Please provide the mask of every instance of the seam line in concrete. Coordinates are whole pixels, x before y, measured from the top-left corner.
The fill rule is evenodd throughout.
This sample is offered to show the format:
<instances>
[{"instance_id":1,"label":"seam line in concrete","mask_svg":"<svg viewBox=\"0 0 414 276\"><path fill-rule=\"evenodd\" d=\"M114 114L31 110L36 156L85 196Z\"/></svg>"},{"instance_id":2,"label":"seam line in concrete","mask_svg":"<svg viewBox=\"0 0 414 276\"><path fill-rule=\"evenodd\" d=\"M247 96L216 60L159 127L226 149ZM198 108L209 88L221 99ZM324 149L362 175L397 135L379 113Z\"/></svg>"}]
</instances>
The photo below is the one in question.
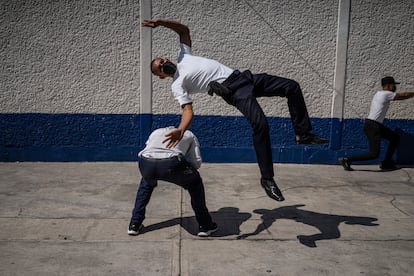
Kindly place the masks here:
<instances>
[{"instance_id":1,"label":"seam line in concrete","mask_svg":"<svg viewBox=\"0 0 414 276\"><path fill-rule=\"evenodd\" d=\"M403 214L409 217L412 217L410 214L405 212L395 205L394 202L396 199L396 197L393 197L393 198L390 202L391 205L397 210Z\"/></svg>"},{"instance_id":2,"label":"seam line in concrete","mask_svg":"<svg viewBox=\"0 0 414 276\"><path fill-rule=\"evenodd\" d=\"M178 262L177 267L178 271L176 275L181 275L182 269L182 249L183 235L183 231L181 226L183 222L183 189L181 189L180 192L180 214L179 212L180 220L179 234L178 249Z\"/></svg>"}]
</instances>

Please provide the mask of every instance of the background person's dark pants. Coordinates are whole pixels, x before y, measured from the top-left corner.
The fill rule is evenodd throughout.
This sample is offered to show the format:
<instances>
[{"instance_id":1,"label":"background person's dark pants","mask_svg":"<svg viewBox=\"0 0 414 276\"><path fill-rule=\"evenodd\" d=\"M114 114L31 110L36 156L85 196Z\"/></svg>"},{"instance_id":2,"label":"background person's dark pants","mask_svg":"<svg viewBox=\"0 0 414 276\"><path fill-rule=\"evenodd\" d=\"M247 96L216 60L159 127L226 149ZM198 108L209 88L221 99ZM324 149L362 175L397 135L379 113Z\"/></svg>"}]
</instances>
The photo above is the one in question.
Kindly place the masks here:
<instances>
[{"instance_id":1,"label":"background person's dark pants","mask_svg":"<svg viewBox=\"0 0 414 276\"><path fill-rule=\"evenodd\" d=\"M145 209L150 200L152 192L157 185L157 181L160 180L171 182L180 186L189 192L191 199L191 204L198 222L200 226L208 227L213 223L205 202L205 193L203 184L199 172L180 156L175 158L158 160L152 160L141 158L139 162L139 167L142 177L139 188L136 195L135 206L132 212L131 222L138 224L141 224L145 218Z\"/></svg>"},{"instance_id":2,"label":"background person's dark pants","mask_svg":"<svg viewBox=\"0 0 414 276\"><path fill-rule=\"evenodd\" d=\"M369 152L348 157L349 162L372 160L378 158L380 153L381 137L389 141L389 143L385 158L383 162L387 163L391 162L394 153L398 146L399 142L399 135L390 129L379 123L375 121L369 119L365 119L364 126L364 132L368 139L369 147Z\"/></svg>"},{"instance_id":3,"label":"background person's dark pants","mask_svg":"<svg viewBox=\"0 0 414 276\"><path fill-rule=\"evenodd\" d=\"M263 178L272 178L274 175L270 136L267 119L261 107L257 101L256 97L268 97L275 96L286 97L288 101L288 105L294 130L296 135L300 135L308 133L311 129L311 125L306 106L300 86L296 81L276 76L265 74L253 74L248 70L238 75L233 74L227 79L222 84L234 92L232 95L223 96L223 99L229 104L234 106L241 112L251 125L253 132L253 142L261 174Z\"/></svg>"}]
</instances>

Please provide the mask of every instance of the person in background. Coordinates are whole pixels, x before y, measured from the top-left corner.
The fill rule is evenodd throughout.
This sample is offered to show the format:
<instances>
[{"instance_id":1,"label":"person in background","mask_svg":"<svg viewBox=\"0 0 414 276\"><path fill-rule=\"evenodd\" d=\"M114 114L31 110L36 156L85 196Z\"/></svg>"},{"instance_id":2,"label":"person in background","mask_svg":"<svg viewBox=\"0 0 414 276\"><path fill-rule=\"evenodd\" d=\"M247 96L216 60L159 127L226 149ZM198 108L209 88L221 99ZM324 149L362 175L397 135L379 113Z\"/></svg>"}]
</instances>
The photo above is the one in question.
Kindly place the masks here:
<instances>
[{"instance_id":1,"label":"person in background","mask_svg":"<svg viewBox=\"0 0 414 276\"><path fill-rule=\"evenodd\" d=\"M172 148L166 147L166 135L175 129L173 126L154 130L149 137L143 150L139 152L139 167L142 177L136 196L135 204L129 226L128 235L138 235L143 229L143 222L145 218L146 207L150 200L153 191L156 186L158 180L170 182L178 185L185 189L189 192L191 199L191 205L195 213L196 219L199 225L199 229L198 236L205 237L216 231L218 228L217 224L213 222L205 203L205 194L204 187L201 176L197 170L201 165L202 161L199 147L199 143L196 137L191 131L187 130L183 133L182 139Z\"/></svg>"},{"instance_id":2,"label":"person in background","mask_svg":"<svg viewBox=\"0 0 414 276\"><path fill-rule=\"evenodd\" d=\"M396 86L400 82L396 82L393 77L388 76L381 79L382 91L377 91L372 100L369 114L367 118L364 122L364 132L368 139L369 147L369 152L352 156L339 158L339 162L346 171L352 171L351 164L357 161L364 161L376 159L378 158L380 153L381 139L385 139L389 141L389 143L385 158L381 163L380 168L383 170L393 170L398 169L392 159L393 155L399 144L399 135L390 129L386 127L383 123L390 104L392 101L408 99L414 97L414 93L404 92L396 92Z\"/></svg>"}]
</instances>

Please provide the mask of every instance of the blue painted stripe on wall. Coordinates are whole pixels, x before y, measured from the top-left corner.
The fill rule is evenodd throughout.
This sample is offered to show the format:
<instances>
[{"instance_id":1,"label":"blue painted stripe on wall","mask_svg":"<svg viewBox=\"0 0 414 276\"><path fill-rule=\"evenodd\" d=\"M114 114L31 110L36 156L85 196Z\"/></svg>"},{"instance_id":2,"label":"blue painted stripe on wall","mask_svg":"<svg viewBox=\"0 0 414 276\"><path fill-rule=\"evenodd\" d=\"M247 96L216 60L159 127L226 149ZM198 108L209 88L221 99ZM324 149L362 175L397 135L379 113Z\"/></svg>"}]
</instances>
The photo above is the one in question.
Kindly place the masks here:
<instances>
[{"instance_id":1,"label":"blue painted stripe on wall","mask_svg":"<svg viewBox=\"0 0 414 276\"><path fill-rule=\"evenodd\" d=\"M340 149L342 141L342 134L341 136L342 130L342 123L343 121L337 118L332 118L331 121L330 141L330 149L335 150L336 150Z\"/></svg>"},{"instance_id":2,"label":"blue painted stripe on wall","mask_svg":"<svg viewBox=\"0 0 414 276\"><path fill-rule=\"evenodd\" d=\"M0 161L7 161L124 161L136 160L136 149L142 144L139 135L142 128L139 115L83 114L30 114L0 114Z\"/></svg>"},{"instance_id":3,"label":"blue painted stripe on wall","mask_svg":"<svg viewBox=\"0 0 414 276\"><path fill-rule=\"evenodd\" d=\"M153 129L170 125L178 125L181 115L121 114L47 114L28 113L30 114L0 114L0 161L133 161L138 160L136 154L144 145L146 139ZM289 118L274 118L268 118L271 134L273 158L275 162L290 163L337 164L337 158L344 155L359 153L367 150L367 142L362 130L363 120L357 119L348 119L339 123L329 118L312 118L313 132L324 137L330 137L334 134L341 135L331 145L315 146L300 146L293 143L294 134ZM232 116L195 116L191 129L199 138L202 148L203 159L207 162L256 162L255 153L252 146L251 129L244 117ZM401 136L401 143L396 158L400 164L414 164L414 120L389 120L384 123L392 129L397 129Z\"/></svg>"}]
</instances>

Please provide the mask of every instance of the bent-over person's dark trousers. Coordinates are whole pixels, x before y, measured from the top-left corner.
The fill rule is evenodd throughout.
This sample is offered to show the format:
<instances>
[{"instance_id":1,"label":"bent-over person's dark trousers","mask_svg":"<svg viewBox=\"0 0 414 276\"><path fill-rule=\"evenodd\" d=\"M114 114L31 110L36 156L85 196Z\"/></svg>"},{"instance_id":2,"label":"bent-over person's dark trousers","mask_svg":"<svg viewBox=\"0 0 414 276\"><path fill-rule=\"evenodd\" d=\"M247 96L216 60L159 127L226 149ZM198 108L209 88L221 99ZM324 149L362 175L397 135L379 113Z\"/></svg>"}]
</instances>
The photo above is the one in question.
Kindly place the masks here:
<instances>
[{"instance_id":1,"label":"bent-over person's dark trousers","mask_svg":"<svg viewBox=\"0 0 414 276\"><path fill-rule=\"evenodd\" d=\"M359 161L363 161L372 160L378 158L380 154L381 140L383 138L389 141L388 147L384 161L386 163L391 162L394 153L398 146L400 138L398 134L386 127L382 124L373 120L365 119L364 124L364 132L368 139L369 147L369 152L348 157L349 162Z\"/></svg>"},{"instance_id":2,"label":"bent-over person's dark trousers","mask_svg":"<svg viewBox=\"0 0 414 276\"><path fill-rule=\"evenodd\" d=\"M195 213L196 219L200 226L209 227L212 223L212 219L206 206L205 199L205 192L201 176L197 170L182 157L173 157L173 158L154 160L141 158L139 162L139 167L142 177L136 196L135 206L132 212L131 221L138 224L141 224L145 218L146 207L150 200L153 190L157 185L157 181L160 180L170 182L180 186L189 192L191 199L191 205Z\"/></svg>"},{"instance_id":3,"label":"bent-over person's dark trousers","mask_svg":"<svg viewBox=\"0 0 414 276\"><path fill-rule=\"evenodd\" d=\"M261 107L257 101L256 97L267 97L278 96L287 98L289 111L296 136L308 133L312 128L306 106L300 86L296 81L280 77L267 74L253 74L248 70L241 73L237 70L222 83L234 93L228 95L222 96L227 103L234 106L241 112L251 125L253 132L253 142L261 174L263 178L272 178L274 175L270 136L267 119Z\"/></svg>"}]
</instances>

